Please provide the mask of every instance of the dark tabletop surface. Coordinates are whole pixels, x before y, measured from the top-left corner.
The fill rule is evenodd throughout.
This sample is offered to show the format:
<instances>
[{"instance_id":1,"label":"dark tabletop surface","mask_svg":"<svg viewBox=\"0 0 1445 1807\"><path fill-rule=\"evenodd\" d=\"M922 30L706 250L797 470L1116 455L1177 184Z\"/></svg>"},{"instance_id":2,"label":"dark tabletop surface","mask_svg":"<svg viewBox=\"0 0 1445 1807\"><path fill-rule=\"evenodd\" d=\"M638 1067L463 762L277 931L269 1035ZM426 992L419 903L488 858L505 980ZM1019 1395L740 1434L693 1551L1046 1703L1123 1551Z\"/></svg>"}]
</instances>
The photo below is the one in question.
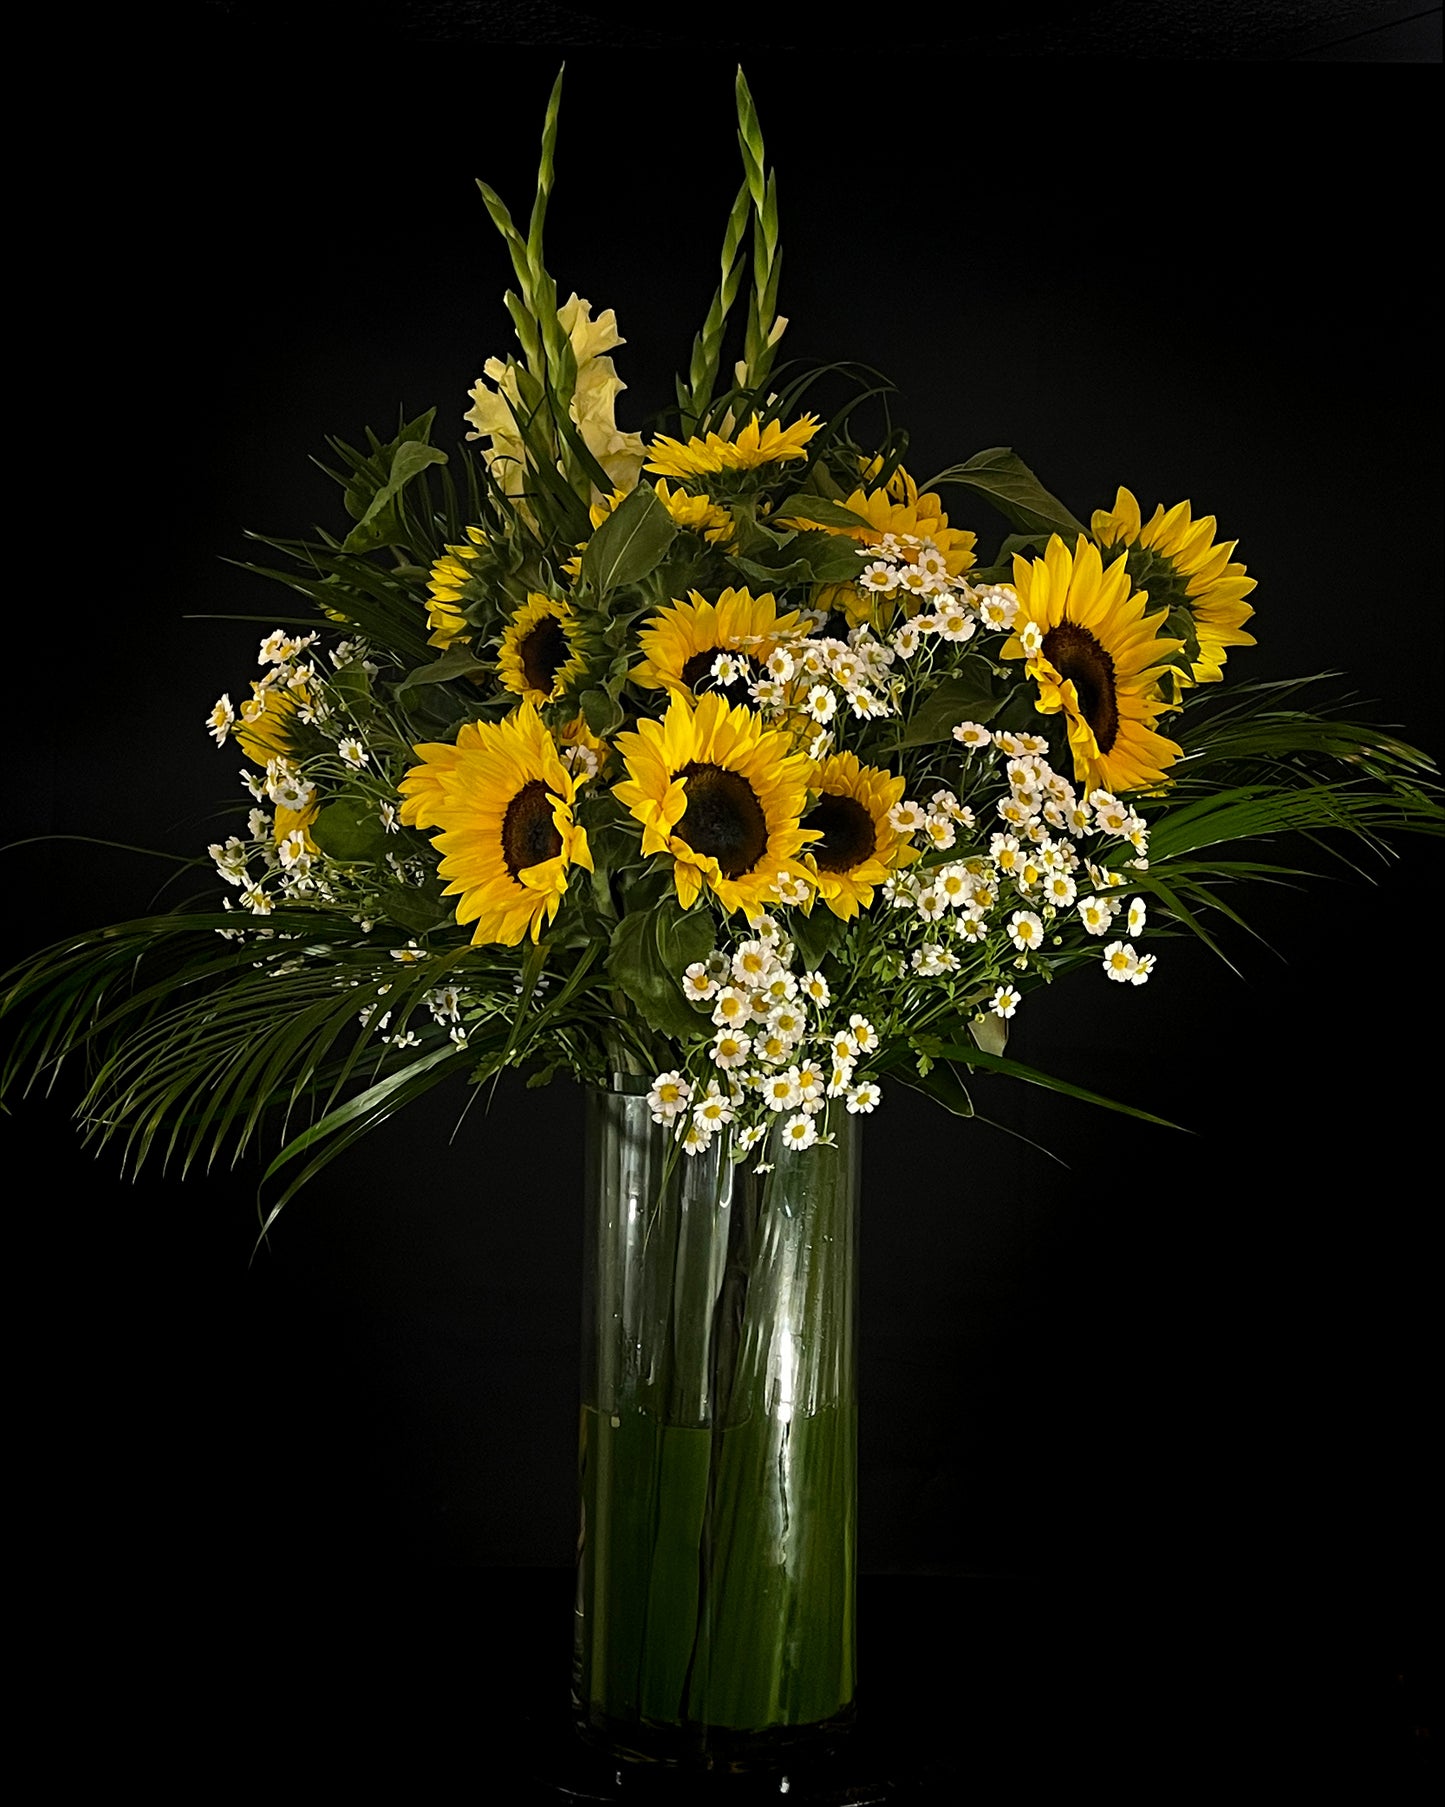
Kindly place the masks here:
<instances>
[{"instance_id":1,"label":"dark tabletop surface","mask_svg":"<svg viewBox=\"0 0 1445 1807\"><path fill-rule=\"evenodd\" d=\"M1322 1785L1332 1798L1374 1804L1426 1798L1439 1745L1438 1678L1410 1632L1355 1601L1346 1611L1324 1583L1307 1597L1215 1584L1195 1595L1178 1575L1120 1588L1004 1577L868 1574L859 1577L859 1710L855 1731L834 1758L757 1777L693 1777L614 1764L579 1744L568 1711L572 1577L566 1570L517 1568L320 1576L268 1571L263 1563L243 1584L204 1578L176 1615L153 1615L145 1646L119 1638L112 1674L95 1664L88 1698L118 1707L103 1744L118 1767L164 1789L204 1756L205 1773L228 1783L412 1801L464 1799L488 1807L555 1807L591 1802L744 1807L766 1800L834 1807L1065 1799L1085 1790L1108 1802L1192 1800L1202 1783L1229 1799L1308 1799ZM79 1714L75 1735L94 1749L98 1722Z\"/></svg>"}]
</instances>

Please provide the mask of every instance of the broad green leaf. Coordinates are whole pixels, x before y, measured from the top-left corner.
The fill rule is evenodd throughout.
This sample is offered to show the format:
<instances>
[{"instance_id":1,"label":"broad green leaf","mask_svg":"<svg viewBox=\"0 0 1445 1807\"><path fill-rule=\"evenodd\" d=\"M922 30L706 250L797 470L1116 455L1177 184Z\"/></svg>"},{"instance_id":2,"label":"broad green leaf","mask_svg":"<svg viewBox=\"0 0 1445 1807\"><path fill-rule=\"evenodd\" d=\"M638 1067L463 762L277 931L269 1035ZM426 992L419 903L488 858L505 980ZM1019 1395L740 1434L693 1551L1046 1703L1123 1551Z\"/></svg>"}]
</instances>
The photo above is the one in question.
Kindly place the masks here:
<instances>
[{"instance_id":1,"label":"broad green leaf","mask_svg":"<svg viewBox=\"0 0 1445 1807\"><path fill-rule=\"evenodd\" d=\"M395 521L390 506L405 486L430 465L447 462L447 453L418 439L407 437L396 444L391 457L387 481L373 496L365 512L341 545L344 552L364 551L388 543L388 536L395 532Z\"/></svg>"},{"instance_id":2,"label":"broad green leaf","mask_svg":"<svg viewBox=\"0 0 1445 1807\"><path fill-rule=\"evenodd\" d=\"M452 911L444 902L422 890L404 886L390 886L382 889L379 898L381 908L388 919L415 933L426 933L450 919Z\"/></svg>"},{"instance_id":3,"label":"broad green leaf","mask_svg":"<svg viewBox=\"0 0 1445 1807\"><path fill-rule=\"evenodd\" d=\"M614 732L624 721L624 713L616 698L605 689L593 687L583 692L580 698L580 707L588 728L596 735L605 736Z\"/></svg>"},{"instance_id":4,"label":"broad green leaf","mask_svg":"<svg viewBox=\"0 0 1445 1807\"><path fill-rule=\"evenodd\" d=\"M639 484L593 534L582 556L581 577L601 596L616 588L637 582L657 566L679 530L649 484Z\"/></svg>"},{"instance_id":5,"label":"broad green leaf","mask_svg":"<svg viewBox=\"0 0 1445 1807\"><path fill-rule=\"evenodd\" d=\"M610 979L635 1004L646 1022L666 1036L695 1036L705 1019L689 1006L680 988L681 972L660 948L658 930L664 911L660 908L634 911L621 919L613 933L605 965Z\"/></svg>"},{"instance_id":6,"label":"broad green leaf","mask_svg":"<svg viewBox=\"0 0 1445 1807\"><path fill-rule=\"evenodd\" d=\"M992 686L992 675L986 661L966 658L962 670L943 679L914 713L900 742L905 747L925 745L948 740L953 727L964 721L987 723L999 709L1005 699L995 696Z\"/></svg>"},{"instance_id":7,"label":"broad green leaf","mask_svg":"<svg viewBox=\"0 0 1445 1807\"><path fill-rule=\"evenodd\" d=\"M362 797L346 797L322 806L310 826L311 836L323 853L337 861L356 862L380 858L389 839L373 802Z\"/></svg>"},{"instance_id":8,"label":"broad green leaf","mask_svg":"<svg viewBox=\"0 0 1445 1807\"><path fill-rule=\"evenodd\" d=\"M808 916L798 914L790 921L789 931L808 968L813 971L819 968L827 954L836 944L844 929L843 919L819 902Z\"/></svg>"},{"instance_id":9,"label":"broad green leaf","mask_svg":"<svg viewBox=\"0 0 1445 1807\"><path fill-rule=\"evenodd\" d=\"M1046 490L1032 472L1010 447L995 447L979 452L961 464L952 466L930 480L928 488L947 482L957 483L984 497L1023 535L1059 533L1071 546L1084 528L1063 503Z\"/></svg>"},{"instance_id":10,"label":"broad green leaf","mask_svg":"<svg viewBox=\"0 0 1445 1807\"><path fill-rule=\"evenodd\" d=\"M990 1011L970 1019L968 1026L970 1034L979 1049L986 1053L1001 1056L1005 1054L1009 1031L1008 1020Z\"/></svg>"},{"instance_id":11,"label":"broad green leaf","mask_svg":"<svg viewBox=\"0 0 1445 1807\"><path fill-rule=\"evenodd\" d=\"M872 528L872 523L852 510L819 494L799 492L778 505L770 518L779 522L806 522L843 529Z\"/></svg>"},{"instance_id":12,"label":"broad green leaf","mask_svg":"<svg viewBox=\"0 0 1445 1807\"><path fill-rule=\"evenodd\" d=\"M477 659L469 646L455 646L449 648L430 664L416 668L397 684L395 694L400 695L409 689L446 682L465 676L479 674L490 669L486 663Z\"/></svg>"}]
</instances>

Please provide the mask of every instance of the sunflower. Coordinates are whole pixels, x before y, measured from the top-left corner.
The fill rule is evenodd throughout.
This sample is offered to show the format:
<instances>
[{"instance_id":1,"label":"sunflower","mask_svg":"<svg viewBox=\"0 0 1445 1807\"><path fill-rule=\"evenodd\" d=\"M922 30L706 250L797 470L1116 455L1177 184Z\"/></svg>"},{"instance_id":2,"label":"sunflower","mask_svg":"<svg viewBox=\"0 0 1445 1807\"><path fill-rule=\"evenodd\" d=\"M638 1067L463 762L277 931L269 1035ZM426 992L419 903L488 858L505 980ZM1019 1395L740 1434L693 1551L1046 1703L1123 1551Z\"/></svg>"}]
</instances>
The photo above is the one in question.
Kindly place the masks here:
<instances>
[{"instance_id":1,"label":"sunflower","mask_svg":"<svg viewBox=\"0 0 1445 1807\"><path fill-rule=\"evenodd\" d=\"M486 538L481 529L469 525L466 529L468 544L446 546L444 553L432 565L429 577L428 624L433 630L427 643L444 650L454 644L468 644L469 626L461 606L475 575L466 567L477 558Z\"/></svg>"},{"instance_id":2,"label":"sunflower","mask_svg":"<svg viewBox=\"0 0 1445 1807\"><path fill-rule=\"evenodd\" d=\"M616 741L628 775L612 791L643 826L642 852L672 856L678 901L690 908L706 881L726 912L745 911L751 918L774 903L779 878L811 887L815 878L799 857L802 847L820 836L799 821L807 799L808 761L791 750L787 734L765 727L758 716L714 693L704 696L694 709L686 699L675 696L662 720L640 719L637 731L620 734Z\"/></svg>"},{"instance_id":3,"label":"sunflower","mask_svg":"<svg viewBox=\"0 0 1445 1807\"><path fill-rule=\"evenodd\" d=\"M457 923L476 922L471 942L516 945L530 932L534 942L554 916L567 887L569 865L593 868L585 830L573 823L574 782L536 710L525 700L503 723L464 722L454 744L420 744L413 749L424 763L409 770L401 781L403 823L417 828L438 827L432 843L442 855L438 874L447 881L443 895L458 895Z\"/></svg>"},{"instance_id":4,"label":"sunflower","mask_svg":"<svg viewBox=\"0 0 1445 1807\"><path fill-rule=\"evenodd\" d=\"M756 414L732 436L713 432L683 442L660 435L650 443L645 469L659 475L684 478L727 471L750 471L770 463L807 459L806 446L823 423L810 413L785 428L775 420L763 425Z\"/></svg>"},{"instance_id":5,"label":"sunflower","mask_svg":"<svg viewBox=\"0 0 1445 1807\"><path fill-rule=\"evenodd\" d=\"M941 553L949 578L958 579L975 564L976 534L970 530L951 527L938 495L933 492L920 493L915 480L900 466L884 487L874 489L858 488L840 504L863 519L856 528L811 522L802 515L779 521L778 525L819 529L848 537L867 547L879 545L889 534L901 541L930 542ZM829 585L818 599L820 606L841 610L853 627L867 622L878 627L895 611L895 601L864 592L853 584ZM927 598L899 592L906 614L917 613Z\"/></svg>"},{"instance_id":6,"label":"sunflower","mask_svg":"<svg viewBox=\"0 0 1445 1807\"><path fill-rule=\"evenodd\" d=\"M1189 609L1200 648L1190 670L1194 683L1219 682L1229 647L1257 644L1243 626L1255 612L1243 599L1257 586L1243 564L1230 560L1237 542L1215 544L1215 517L1192 518L1188 500L1166 510L1159 504L1148 524L1143 523L1139 504L1131 492L1120 487L1112 511L1096 510L1091 521L1093 537L1105 546L1124 544L1131 580L1146 587L1157 602Z\"/></svg>"},{"instance_id":7,"label":"sunflower","mask_svg":"<svg viewBox=\"0 0 1445 1807\"><path fill-rule=\"evenodd\" d=\"M854 754L840 751L814 768L809 788L818 793L818 802L803 816L803 827L820 832L804 857L815 870L818 895L838 917L848 918L871 905L875 888L892 872L922 857L911 841L890 824L887 813L901 801L907 781L880 769L862 766Z\"/></svg>"},{"instance_id":8,"label":"sunflower","mask_svg":"<svg viewBox=\"0 0 1445 1807\"><path fill-rule=\"evenodd\" d=\"M736 682L720 688L727 700L741 704L746 700L748 686L780 639L802 633L802 623L797 611L779 616L776 601L770 592L754 598L748 590L725 589L714 605L692 590L687 601L676 601L642 626L637 639L645 658L629 674L643 688L666 688L674 697L693 698L711 682L711 667L718 652L735 653L742 671Z\"/></svg>"},{"instance_id":9,"label":"sunflower","mask_svg":"<svg viewBox=\"0 0 1445 1807\"><path fill-rule=\"evenodd\" d=\"M297 752L297 733L300 709L307 700L305 691L298 692L280 685L252 682L252 698L242 705L233 734L246 756L258 766L265 767L273 759L294 757Z\"/></svg>"},{"instance_id":10,"label":"sunflower","mask_svg":"<svg viewBox=\"0 0 1445 1807\"><path fill-rule=\"evenodd\" d=\"M502 636L499 660L502 685L538 707L562 697L584 676L588 667L578 645L578 626L567 604L535 592L511 618Z\"/></svg>"},{"instance_id":11,"label":"sunflower","mask_svg":"<svg viewBox=\"0 0 1445 1807\"><path fill-rule=\"evenodd\" d=\"M1098 548L1081 534L1072 555L1057 534L1051 537L1042 560L1014 557L1014 584L1020 606L1014 633L1001 650L1006 658L1028 657L1027 673L1039 685L1038 712L1065 714L1077 779L1088 787L1124 791L1155 783L1182 749L1155 731L1153 723L1165 705L1157 686L1180 642L1159 635L1167 610L1145 613L1149 593L1133 590L1122 555L1104 569Z\"/></svg>"},{"instance_id":12,"label":"sunflower","mask_svg":"<svg viewBox=\"0 0 1445 1807\"><path fill-rule=\"evenodd\" d=\"M695 534L712 544L727 546L734 537L734 522L731 514L705 494L693 495L682 489L671 489L663 478L652 486L658 499L678 526ZM624 499L627 493L619 489L591 506L590 517L593 530L597 529Z\"/></svg>"}]
</instances>

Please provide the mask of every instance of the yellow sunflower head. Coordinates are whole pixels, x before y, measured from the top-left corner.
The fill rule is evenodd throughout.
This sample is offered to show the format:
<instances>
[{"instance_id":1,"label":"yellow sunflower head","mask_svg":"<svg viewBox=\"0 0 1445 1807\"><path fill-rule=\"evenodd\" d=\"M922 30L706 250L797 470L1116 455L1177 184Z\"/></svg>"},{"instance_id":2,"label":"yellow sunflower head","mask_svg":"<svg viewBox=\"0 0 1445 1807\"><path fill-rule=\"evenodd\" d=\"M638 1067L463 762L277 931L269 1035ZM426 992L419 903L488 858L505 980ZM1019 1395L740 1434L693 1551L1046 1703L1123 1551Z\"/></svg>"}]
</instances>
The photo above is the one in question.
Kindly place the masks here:
<instances>
[{"instance_id":1,"label":"yellow sunflower head","mask_svg":"<svg viewBox=\"0 0 1445 1807\"><path fill-rule=\"evenodd\" d=\"M762 424L756 413L742 428L730 434L711 433L682 442L661 435L652 441L645 469L659 475L682 478L725 472L748 472L772 463L807 460L807 445L823 424L815 415L805 415L785 429L777 420Z\"/></svg>"},{"instance_id":2,"label":"yellow sunflower head","mask_svg":"<svg viewBox=\"0 0 1445 1807\"><path fill-rule=\"evenodd\" d=\"M958 580L975 564L976 533L951 526L937 493L920 493L914 479L900 466L882 488L858 488L840 504L862 519L857 527L811 522L802 515L777 523L781 526L812 527L851 538L863 547L878 546L890 535L904 546L935 547L950 579ZM869 592L851 584L831 585L817 599L820 605L843 612L850 626L870 625L881 629L901 611L910 618L926 605L929 596L921 589L913 591L904 583L887 596ZM881 468L881 460L873 459L864 470L875 475Z\"/></svg>"},{"instance_id":3,"label":"yellow sunflower head","mask_svg":"<svg viewBox=\"0 0 1445 1807\"><path fill-rule=\"evenodd\" d=\"M819 837L806 851L805 860L814 870L818 895L836 915L846 919L871 906L875 886L883 882L890 873L919 859L920 851L888 821L888 812L902 800L906 779L875 768L863 766L851 752L839 752L817 765L810 776L810 789L817 793L817 801L803 817L803 827L818 831Z\"/></svg>"},{"instance_id":4,"label":"yellow sunflower head","mask_svg":"<svg viewBox=\"0 0 1445 1807\"><path fill-rule=\"evenodd\" d=\"M670 516L680 528L694 533L709 543L725 547L733 541L735 527L732 515L704 493L692 494L681 488L670 488L664 479L659 479L652 487ZM597 529L625 498L627 492L617 489L591 507L590 518L593 529Z\"/></svg>"},{"instance_id":5,"label":"yellow sunflower head","mask_svg":"<svg viewBox=\"0 0 1445 1807\"><path fill-rule=\"evenodd\" d=\"M685 698L674 698L662 720L642 719L637 730L616 737L628 777L611 788L642 826L642 851L671 858L678 901L690 908L706 883L727 913L743 911L751 918L777 904L779 883L811 889L814 876L800 856L804 847L820 837L799 820L807 802L808 763L782 731L767 728L751 710L731 706L718 694L708 694L694 708Z\"/></svg>"},{"instance_id":6,"label":"yellow sunflower head","mask_svg":"<svg viewBox=\"0 0 1445 1807\"><path fill-rule=\"evenodd\" d=\"M480 528L468 526L466 530L468 544L446 546L444 553L433 563L429 576L428 623L432 630L428 643L443 650L454 644L468 644L470 628L463 611L465 601L475 594L474 583L475 573L469 568L478 556L487 539Z\"/></svg>"},{"instance_id":7,"label":"yellow sunflower head","mask_svg":"<svg viewBox=\"0 0 1445 1807\"><path fill-rule=\"evenodd\" d=\"M516 945L530 933L534 942L555 915L567 887L569 866L593 868L585 830L573 822L575 783L534 707L524 701L504 723L464 723L454 744L419 744L414 750L422 761L401 779L402 823L421 829L439 828L432 842L442 857L438 871L446 883L444 894L457 896L456 921L475 924L471 942Z\"/></svg>"},{"instance_id":8,"label":"yellow sunflower head","mask_svg":"<svg viewBox=\"0 0 1445 1807\"><path fill-rule=\"evenodd\" d=\"M1162 636L1166 610L1145 613L1149 594L1132 588L1122 555L1104 568L1098 547L1081 534L1073 554L1055 534L1041 559L1014 558L1014 585L1020 606L1013 633L1002 649L1004 658L1026 657L1028 674L1040 687L1035 706L1041 714L1064 713L1076 778L1090 790L1100 786L1120 793L1153 784L1182 753L1178 745L1156 732L1153 723L1165 705L1158 686L1181 642Z\"/></svg>"},{"instance_id":9,"label":"yellow sunflower head","mask_svg":"<svg viewBox=\"0 0 1445 1807\"><path fill-rule=\"evenodd\" d=\"M1198 643L1198 654L1190 663L1190 677L1195 684L1221 680L1229 647L1257 644L1243 626L1255 612L1243 599L1257 586L1242 563L1231 560L1237 542L1215 543L1215 517L1193 518L1188 500L1166 510L1160 504L1146 524L1134 494L1120 487L1112 511L1096 510L1091 523L1093 537L1105 547L1123 545L1131 580L1169 610L1187 609Z\"/></svg>"},{"instance_id":10,"label":"yellow sunflower head","mask_svg":"<svg viewBox=\"0 0 1445 1807\"><path fill-rule=\"evenodd\" d=\"M580 646L579 626L567 604L535 592L511 618L502 636L499 658L501 684L528 702L539 707L568 695L586 674L587 664Z\"/></svg>"},{"instance_id":11,"label":"yellow sunflower head","mask_svg":"<svg viewBox=\"0 0 1445 1807\"><path fill-rule=\"evenodd\" d=\"M246 756L258 766L264 767L273 759L294 757L298 750L299 713L306 700L306 693L279 684L265 685L253 681L251 698L241 706L233 734Z\"/></svg>"},{"instance_id":12,"label":"yellow sunflower head","mask_svg":"<svg viewBox=\"0 0 1445 1807\"><path fill-rule=\"evenodd\" d=\"M772 593L754 597L748 590L724 589L714 605L692 590L687 601L677 601L647 621L637 636L644 659L630 671L634 682L646 688L666 688L672 696L691 699L716 687L728 702L745 704L749 685L761 674L763 662L781 640L802 633L802 621L796 610L780 616ZM733 654L739 670L734 682L716 686L711 670L718 653Z\"/></svg>"}]
</instances>

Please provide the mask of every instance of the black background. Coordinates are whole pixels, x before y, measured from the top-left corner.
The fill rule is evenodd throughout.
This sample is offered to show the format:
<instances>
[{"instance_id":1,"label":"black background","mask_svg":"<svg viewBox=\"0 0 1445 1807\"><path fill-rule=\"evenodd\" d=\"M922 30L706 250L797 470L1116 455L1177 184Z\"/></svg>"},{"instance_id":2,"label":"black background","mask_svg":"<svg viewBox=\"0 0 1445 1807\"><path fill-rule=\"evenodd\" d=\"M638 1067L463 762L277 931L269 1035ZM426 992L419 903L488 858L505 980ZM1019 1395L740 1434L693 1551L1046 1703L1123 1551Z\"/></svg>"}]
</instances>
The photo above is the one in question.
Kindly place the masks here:
<instances>
[{"instance_id":1,"label":"black background","mask_svg":"<svg viewBox=\"0 0 1445 1807\"><path fill-rule=\"evenodd\" d=\"M1249 903L1267 945L1229 937L1240 975L1180 941L1140 991L1084 979L1025 1006L1013 1045L1023 1058L1184 1123L1172 1134L1035 1093L980 1085L978 1104L1004 1128L957 1122L897 1085L867 1127L864 1181L860 1566L868 1573L1016 1577L1091 1590L1101 1644L1137 1665L1319 1647L1388 1666L1413 1644L1433 1599L1426 1365L1435 1315L1439 857L1407 845L1396 862ZM1375 717L1440 755L1439 363L1419 201L1424 91L1416 72L889 59L880 19L857 57L743 52L781 192L787 356L865 359L893 380L920 476L988 444L1011 443L1077 514L1111 502L1116 484L1215 514L1258 580L1257 648L1235 654L1231 676L1342 670ZM219 29L185 82L150 76L92 109L87 174L55 182L48 229L88 303L45 382L60 509L13 618L47 619L9 811L13 834L91 835L190 855L212 840L238 764L203 728L216 694L242 692L282 592L233 569L246 529L283 534L343 518L313 455L435 403L446 445L485 357L508 350L507 265L471 180L481 175L525 211L554 49L396 45L372 62L233 45ZM427 1593L477 1569L562 1567L573 1548L581 1096L501 1086L488 1113L447 1087L365 1142L294 1202L253 1262L257 1168L129 1183L75 1145L65 1084L1 1124L17 1234L12 1271L26 1334L19 1409L38 1452L38 1536L89 1594L191 1625L265 1620L284 1642L290 1603L323 1586ZM624 52L570 48L549 248L559 286L619 312L622 424L645 425L706 310L736 169L729 50ZM69 930L146 911L171 866L70 841L6 853L14 953Z\"/></svg>"}]
</instances>

